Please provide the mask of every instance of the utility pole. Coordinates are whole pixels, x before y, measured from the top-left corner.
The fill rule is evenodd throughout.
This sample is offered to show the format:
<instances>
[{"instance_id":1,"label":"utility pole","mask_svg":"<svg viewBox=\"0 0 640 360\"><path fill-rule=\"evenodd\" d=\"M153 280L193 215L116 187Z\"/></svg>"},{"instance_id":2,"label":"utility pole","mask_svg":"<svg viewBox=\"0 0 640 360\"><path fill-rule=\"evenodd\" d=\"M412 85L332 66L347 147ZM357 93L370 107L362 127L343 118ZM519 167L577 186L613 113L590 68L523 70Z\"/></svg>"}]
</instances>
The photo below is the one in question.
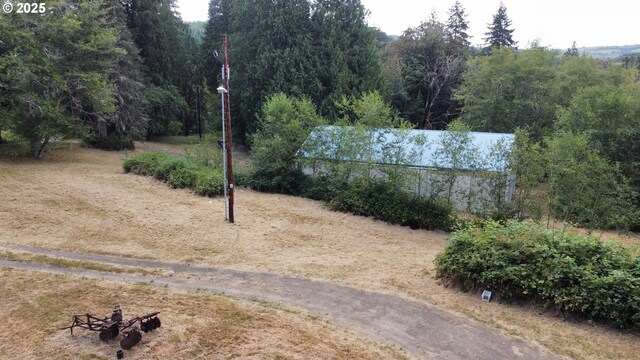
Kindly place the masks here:
<instances>
[{"instance_id":1,"label":"utility pole","mask_svg":"<svg viewBox=\"0 0 640 360\"><path fill-rule=\"evenodd\" d=\"M223 43L224 63L223 67L224 79L224 86L226 90L224 101L226 110L225 119L226 151L227 178L228 184L228 193L229 197L228 204L229 223L234 223L234 195L235 191L233 174L232 151L233 144L231 134L231 128L230 105L229 98L230 94L229 77L228 52L228 44L227 35L223 35Z\"/></svg>"},{"instance_id":2,"label":"utility pole","mask_svg":"<svg viewBox=\"0 0 640 360\"><path fill-rule=\"evenodd\" d=\"M221 95L221 115L222 137L222 144L221 148L223 152L226 148L225 113L225 98L224 94L227 92L223 84L216 89ZM224 212L225 220L228 220L228 207L227 184L228 184L227 177L227 170L226 155L222 155L223 167L223 186L224 208ZM224 69L222 66L222 78L224 84Z\"/></svg>"}]
</instances>

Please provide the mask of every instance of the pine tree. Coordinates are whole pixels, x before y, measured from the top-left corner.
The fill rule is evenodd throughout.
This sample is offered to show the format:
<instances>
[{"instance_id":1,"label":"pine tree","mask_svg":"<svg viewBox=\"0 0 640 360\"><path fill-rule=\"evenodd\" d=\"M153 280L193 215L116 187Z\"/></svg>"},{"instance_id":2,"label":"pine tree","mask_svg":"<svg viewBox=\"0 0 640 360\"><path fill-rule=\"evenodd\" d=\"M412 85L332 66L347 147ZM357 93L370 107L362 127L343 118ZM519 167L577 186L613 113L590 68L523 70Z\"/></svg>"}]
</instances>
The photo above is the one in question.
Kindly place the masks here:
<instances>
[{"instance_id":1,"label":"pine tree","mask_svg":"<svg viewBox=\"0 0 640 360\"><path fill-rule=\"evenodd\" d=\"M468 24L466 17L465 11L458 0L456 0L452 7L449 10L449 17L446 26L448 41L464 48L468 48L470 46L469 35L467 34Z\"/></svg>"},{"instance_id":2,"label":"pine tree","mask_svg":"<svg viewBox=\"0 0 640 360\"><path fill-rule=\"evenodd\" d=\"M484 34L488 37L484 39L489 48L498 48L502 47L515 48L517 42L513 40L512 35L514 31L511 27L512 24L510 19L508 18L505 5L501 2L497 13L493 17L493 22L487 26L489 26L489 31Z\"/></svg>"}]
</instances>

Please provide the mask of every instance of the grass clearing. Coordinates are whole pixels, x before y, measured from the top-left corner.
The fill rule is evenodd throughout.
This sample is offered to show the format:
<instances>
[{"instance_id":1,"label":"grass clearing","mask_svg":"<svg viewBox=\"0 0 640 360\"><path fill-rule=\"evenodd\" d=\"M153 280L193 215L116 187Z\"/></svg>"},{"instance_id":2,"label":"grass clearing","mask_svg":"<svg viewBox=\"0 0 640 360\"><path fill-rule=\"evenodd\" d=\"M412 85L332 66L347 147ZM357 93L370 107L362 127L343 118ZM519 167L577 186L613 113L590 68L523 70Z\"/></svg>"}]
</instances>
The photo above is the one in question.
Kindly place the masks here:
<instances>
[{"instance_id":1,"label":"grass clearing","mask_svg":"<svg viewBox=\"0 0 640 360\"><path fill-rule=\"evenodd\" d=\"M364 339L321 320L315 320L302 311L285 310L262 303L239 302L225 297L201 293L186 293L142 285L134 285L96 281L72 277L17 270L0 269L0 289L3 295L0 299L0 320L3 325L0 329L0 358L112 359L119 348L118 340L105 343L99 341L97 333L82 329L74 330L74 337L68 330L60 331L56 329L71 324L71 315L89 313L99 316L109 315L114 304L121 304L125 318L161 310L162 328L143 334L142 342L126 353L126 358L164 359L195 358L219 359L232 357L249 358L309 359L314 358L403 359L407 356L399 350Z\"/></svg>"},{"instance_id":2,"label":"grass clearing","mask_svg":"<svg viewBox=\"0 0 640 360\"><path fill-rule=\"evenodd\" d=\"M480 294L469 294L441 286L435 278L433 259L446 246L446 234L390 225L380 221L329 211L321 202L282 195L265 194L239 189L236 196L236 225L224 222L222 198L201 198L186 190L174 190L151 178L123 174L121 167L125 154L87 149L54 151L41 161L30 160L10 161L0 157L0 198L6 199L0 203L0 242L45 247L73 251L173 261L326 280L369 290L391 293L419 300L449 311L465 315L546 346L559 353L579 359L636 359L640 349L640 336L580 322L565 321L542 309L480 302ZM180 146L163 145L168 149L180 150Z\"/></svg>"}]
</instances>

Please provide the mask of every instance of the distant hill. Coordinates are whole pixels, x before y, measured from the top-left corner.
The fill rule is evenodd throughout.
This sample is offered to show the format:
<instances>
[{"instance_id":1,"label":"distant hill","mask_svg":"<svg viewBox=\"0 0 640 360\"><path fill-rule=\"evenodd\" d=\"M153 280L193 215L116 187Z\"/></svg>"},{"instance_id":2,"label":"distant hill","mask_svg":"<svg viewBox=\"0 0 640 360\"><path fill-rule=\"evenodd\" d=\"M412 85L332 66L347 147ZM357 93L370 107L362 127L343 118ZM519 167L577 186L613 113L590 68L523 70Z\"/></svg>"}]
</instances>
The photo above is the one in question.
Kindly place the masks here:
<instances>
[{"instance_id":1,"label":"distant hill","mask_svg":"<svg viewBox=\"0 0 640 360\"><path fill-rule=\"evenodd\" d=\"M204 32L206 24L206 21L194 21L192 22L186 22L186 23L190 28L192 37L193 37L197 45L201 45L203 37L204 37Z\"/></svg>"},{"instance_id":2,"label":"distant hill","mask_svg":"<svg viewBox=\"0 0 640 360\"><path fill-rule=\"evenodd\" d=\"M609 60L616 59L621 59L625 56L640 52L640 44L635 45L615 46L582 47L578 48L579 53L598 59Z\"/></svg>"},{"instance_id":3,"label":"distant hill","mask_svg":"<svg viewBox=\"0 0 640 360\"><path fill-rule=\"evenodd\" d=\"M612 62L616 62L621 63L628 67L632 67L640 69L640 52L633 52L635 53L628 54L611 59Z\"/></svg>"}]
</instances>

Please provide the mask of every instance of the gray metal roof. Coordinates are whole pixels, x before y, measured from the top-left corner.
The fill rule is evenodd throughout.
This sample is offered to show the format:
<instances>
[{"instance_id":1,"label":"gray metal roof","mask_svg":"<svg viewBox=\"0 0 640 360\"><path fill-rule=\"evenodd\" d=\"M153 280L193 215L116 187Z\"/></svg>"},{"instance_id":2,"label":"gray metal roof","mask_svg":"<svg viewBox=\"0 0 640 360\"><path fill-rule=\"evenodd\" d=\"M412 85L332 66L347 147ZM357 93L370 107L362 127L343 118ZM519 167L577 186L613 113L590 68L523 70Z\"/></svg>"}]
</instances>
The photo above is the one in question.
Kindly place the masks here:
<instances>
[{"instance_id":1,"label":"gray metal roof","mask_svg":"<svg viewBox=\"0 0 640 360\"><path fill-rule=\"evenodd\" d=\"M515 139L515 134L478 132L462 132L427 130L377 129L361 129L349 126L319 126L314 130L303 144L297 155L302 158L362 162L372 162L378 164L404 164L412 167L495 171L508 172L508 154ZM459 155L455 156L447 155L443 150L444 143L453 149L466 149L466 151L458 151ZM463 142L466 146L460 146Z\"/></svg>"}]
</instances>

